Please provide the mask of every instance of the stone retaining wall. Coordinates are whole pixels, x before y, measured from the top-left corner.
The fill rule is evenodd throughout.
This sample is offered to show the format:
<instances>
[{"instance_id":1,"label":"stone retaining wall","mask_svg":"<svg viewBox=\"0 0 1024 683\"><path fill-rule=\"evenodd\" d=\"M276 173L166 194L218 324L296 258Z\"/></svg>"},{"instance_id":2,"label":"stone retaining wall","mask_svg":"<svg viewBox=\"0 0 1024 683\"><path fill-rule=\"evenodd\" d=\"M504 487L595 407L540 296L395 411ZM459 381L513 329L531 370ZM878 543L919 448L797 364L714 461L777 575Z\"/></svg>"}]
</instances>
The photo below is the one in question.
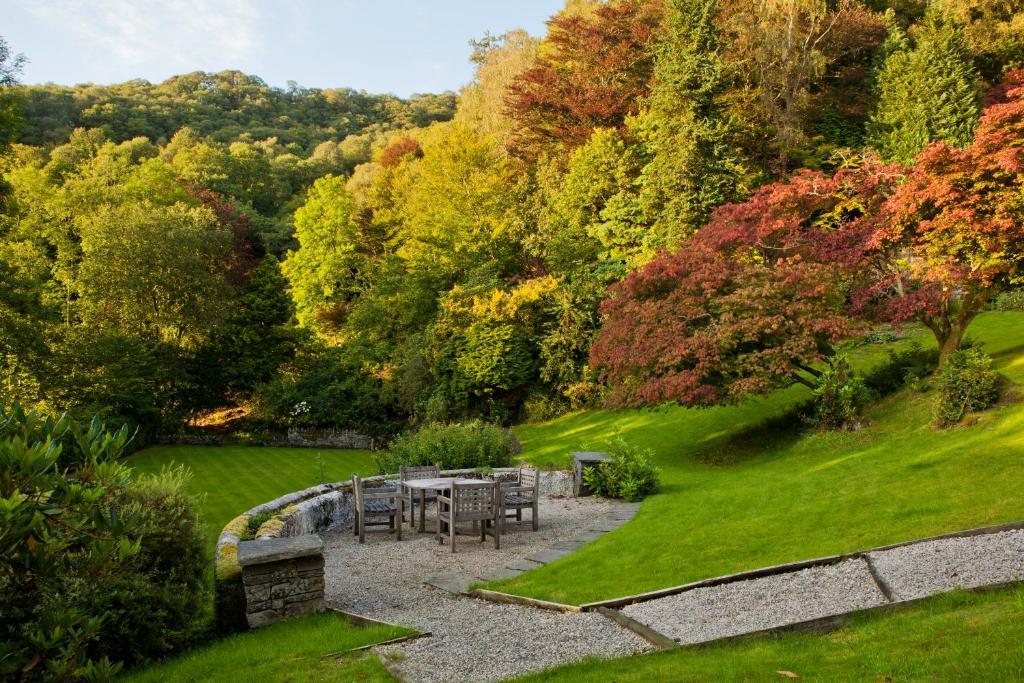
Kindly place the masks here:
<instances>
[{"instance_id":1,"label":"stone retaining wall","mask_svg":"<svg viewBox=\"0 0 1024 683\"><path fill-rule=\"evenodd\" d=\"M157 437L157 443L181 445L202 445L207 446L241 444L260 446L314 448L329 448L374 450L383 445L378 440L370 436L350 430L314 429L289 429L286 434L269 434L248 437L231 434L226 435L212 434L174 434Z\"/></svg>"}]
</instances>

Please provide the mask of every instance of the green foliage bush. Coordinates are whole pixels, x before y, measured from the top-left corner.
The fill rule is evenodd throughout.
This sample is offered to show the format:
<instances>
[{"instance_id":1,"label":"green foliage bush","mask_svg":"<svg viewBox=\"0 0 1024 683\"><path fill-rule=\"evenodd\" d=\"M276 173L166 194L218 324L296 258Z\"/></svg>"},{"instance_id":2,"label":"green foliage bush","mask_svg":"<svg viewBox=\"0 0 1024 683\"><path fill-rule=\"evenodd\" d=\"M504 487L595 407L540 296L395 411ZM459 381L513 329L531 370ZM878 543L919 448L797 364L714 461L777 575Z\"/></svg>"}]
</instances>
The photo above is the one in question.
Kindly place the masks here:
<instances>
[{"instance_id":1,"label":"green foliage bush","mask_svg":"<svg viewBox=\"0 0 1024 683\"><path fill-rule=\"evenodd\" d=\"M940 426L948 426L959 422L967 413L986 409L995 404L999 397L999 375L992 367L992 359L977 348L966 348L952 354L937 379L938 393L935 405L936 420Z\"/></svg>"},{"instance_id":2,"label":"green foliage bush","mask_svg":"<svg viewBox=\"0 0 1024 683\"><path fill-rule=\"evenodd\" d=\"M854 372L846 356L837 356L819 378L814 393L815 408L813 420L816 425L826 429L836 429L855 427L864 406L870 402L872 396L863 378Z\"/></svg>"},{"instance_id":3,"label":"green foliage bush","mask_svg":"<svg viewBox=\"0 0 1024 683\"><path fill-rule=\"evenodd\" d=\"M187 646L198 634L205 617L207 562L195 502L183 492L184 476L179 470L133 481L131 470L118 460L131 441L127 427L112 433L97 419L85 426L66 416L52 420L17 408L0 410L0 562L0 677L27 680L109 679L124 663L160 657ZM63 443L72 443L77 452L71 465L61 465Z\"/></svg>"},{"instance_id":4,"label":"green foliage bush","mask_svg":"<svg viewBox=\"0 0 1024 683\"><path fill-rule=\"evenodd\" d=\"M104 657L130 665L165 657L190 645L202 635L209 621L210 597L208 578L209 558L197 501L185 491L191 473L181 467L135 479L115 495L109 505L135 520L134 533L141 539L140 552L120 566L120 570L101 583L81 586L83 603L88 605L91 612L105 615L101 637L89 645L90 658Z\"/></svg>"},{"instance_id":5,"label":"green foliage bush","mask_svg":"<svg viewBox=\"0 0 1024 683\"><path fill-rule=\"evenodd\" d=\"M991 306L992 310L1001 311L1024 311L1024 289L1016 289L1001 293L992 303Z\"/></svg>"},{"instance_id":6,"label":"green foliage bush","mask_svg":"<svg viewBox=\"0 0 1024 683\"><path fill-rule=\"evenodd\" d=\"M608 443L607 450L613 456L610 460L600 463L597 467L584 470L584 483L597 495L631 501L640 500L653 492L657 489L660 470L653 464L653 451L629 445L623 438L617 438Z\"/></svg>"},{"instance_id":7,"label":"green foliage bush","mask_svg":"<svg viewBox=\"0 0 1024 683\"><path fill-rule=\"evenodd\" d=\"M254 419L264 427L272 429L332 427L355 430L370 434L388 434L394 431L394 422L381 395L380 382L360 368L350 365L343 355L333 350L306 347L278 377L256 389L252 404Z\"/></svg>"},{"instance_id":8,"label":"green foliage bush","mask_svg":"<svg viewBox=\"0 0 1024 683\"><path fill-rule=\"evenodd\" d=\"M393 441L388 451L377 457L377 463L382 473L395 473L400 466L438 465L441 469L504 467L511 465L517 445L507 432L499 426L479 420L475 420L461 424L432 424L422 427L418 431L400 436Z\"/></svg>"},{"instance_id":9,"label":"green foliage bush","mask_svg":"<svg viewBox=\"0 0 1024 683\"><path fill-rule=\"evenodd\" d=\"M882 397L892 393L909 384L920 386L921 382L933 373L938 364L938 349L924 349L915 342L907 349L896 351L889 349L888 360L865 374L864 381L866 385L876 397Z\"/></svg>"}]
</instances>

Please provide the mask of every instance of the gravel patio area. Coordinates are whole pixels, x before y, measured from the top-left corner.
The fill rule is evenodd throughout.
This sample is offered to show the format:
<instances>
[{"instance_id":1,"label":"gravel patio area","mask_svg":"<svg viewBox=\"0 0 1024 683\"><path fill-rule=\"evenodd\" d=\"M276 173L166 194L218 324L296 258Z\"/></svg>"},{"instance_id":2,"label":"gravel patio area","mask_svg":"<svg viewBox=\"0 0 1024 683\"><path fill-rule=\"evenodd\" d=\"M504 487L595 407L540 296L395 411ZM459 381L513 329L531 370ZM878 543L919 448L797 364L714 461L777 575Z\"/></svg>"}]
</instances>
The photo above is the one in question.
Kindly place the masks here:
<instances>
[{"instance_id":1,"label":"gravel patio area","mask_svg":"<svg viewBox=\"0 0 1024 683\"><path fill-rule=\"evenodd\" d=\"M326 597L329 605L373 618L404 624L431 632L432 636L381 649L394 658L394 665L410 682L493 681L592 656L618 657L650 650L651 644L601 615L563 613L513 605L502 605L454 594L425 582L440 577L471 577L486 579L510 575L509 565L531 564L525 559L561 545L568 539L585 535L624 505L592 498L541 499L539 532L532 532L528 521L520 525L511 522L501 541L501 550L494 550L492 537L480 544L478 537L458 536L454 555L447 544L439 545L433 535L433 510L428 510L426 534L420 534L405 525L401 543L388 533L368 533L365 545L360 545L349 529L324 534Z\"/></svg>"}]
</instances>

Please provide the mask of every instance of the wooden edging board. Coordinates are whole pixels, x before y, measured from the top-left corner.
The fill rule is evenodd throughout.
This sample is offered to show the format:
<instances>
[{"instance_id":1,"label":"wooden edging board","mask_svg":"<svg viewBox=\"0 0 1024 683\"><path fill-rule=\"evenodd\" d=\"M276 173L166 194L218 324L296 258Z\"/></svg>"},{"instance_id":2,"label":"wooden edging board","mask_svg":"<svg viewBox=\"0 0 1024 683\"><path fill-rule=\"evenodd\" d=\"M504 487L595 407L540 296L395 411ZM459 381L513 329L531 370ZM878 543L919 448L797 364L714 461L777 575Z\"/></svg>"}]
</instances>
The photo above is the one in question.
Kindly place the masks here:
<instances>
[{"instance_id":1,"label":"wooden edging board","mask_svg":"<svg viewBox=\"0 0 1024 683\"><path fill-rule=\"evenodd\" d=\"M576 613L581 611L580 606L559 603L531 598L483 589L474 589L468 593L469 596L497 603L519 605L562 612Z\"/></svg>"},{"instance_id":2,"label":"wooden edging board","mask_svg":"<svg viewBox=\"0 0 1024 683\"><path fill-rule=\"evenodd\" d=\"M621 611L608 608L601 607L596 610L601 614L645 639L660 650L674 649L680 646L673 639L640 622L633 619Z\"/></svg>"},{"instance_id":3,"label":"wooden edging board","mask_svg":"<svg viewBox=\"0 0 1024 683\"><path fill-rule=\"evenodd\" d=\"M831 565L847 560L861 557L869 553L885 551L902 547L946 539L978 536L1015 530L1024 529L1024 520L1014 522L980 527L887 545L869 549L764 567L696 581L663 589L601 601L586 603L579 606L579 611L594 611L602 607L617 609L628 605L652 600L677 594L698 588L722 585L734 582L786 573L812 567Z\"/></svg>"}]
</instances>

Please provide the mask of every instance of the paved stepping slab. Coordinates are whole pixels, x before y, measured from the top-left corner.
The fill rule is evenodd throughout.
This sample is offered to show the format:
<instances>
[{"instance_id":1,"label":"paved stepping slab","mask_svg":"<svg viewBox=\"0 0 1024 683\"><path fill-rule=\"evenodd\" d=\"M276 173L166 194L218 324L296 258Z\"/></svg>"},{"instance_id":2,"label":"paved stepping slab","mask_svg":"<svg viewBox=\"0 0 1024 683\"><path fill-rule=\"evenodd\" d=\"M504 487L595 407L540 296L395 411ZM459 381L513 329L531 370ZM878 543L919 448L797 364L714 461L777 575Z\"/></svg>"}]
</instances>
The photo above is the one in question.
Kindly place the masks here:
<instances>
[{"instance_id":1,"label":"paved stepping slab","mask_svg":"<svg viewBox=\"0 0 1024 683\"><path fill-rule=\"evenodd\" d=\"M522 559L514 563L507 565L508 569L523 571L527 571L535 568L541 566L541 563L535 561L530 559Z\"/></svg>"},{"instance_id":2,"label":"paved stepping slab","mask_svg":"<svg viewBox=\"0 0 1024 683\"><path fill-rule=\"evenodd\" d=\"M552 548L533 555L526 559L542 564L546 564L567 556L573 552L572 550L556 549Z\"/></svg>"}]
</instances>

